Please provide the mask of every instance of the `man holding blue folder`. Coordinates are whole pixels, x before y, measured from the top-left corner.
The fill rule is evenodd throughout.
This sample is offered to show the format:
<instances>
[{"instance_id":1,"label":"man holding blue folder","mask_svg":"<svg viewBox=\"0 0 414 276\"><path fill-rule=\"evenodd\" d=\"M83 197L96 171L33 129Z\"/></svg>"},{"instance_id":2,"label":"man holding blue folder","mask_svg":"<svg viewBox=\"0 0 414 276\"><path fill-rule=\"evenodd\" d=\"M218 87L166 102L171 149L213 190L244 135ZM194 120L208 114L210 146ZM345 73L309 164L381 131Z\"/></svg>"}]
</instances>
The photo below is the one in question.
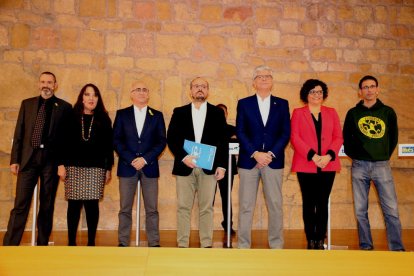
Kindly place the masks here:
<instances>
[{"instance_id":1,"label":"man holding blue folder","mask_svg":"<svg viewBox=\"0 0 414 276\"><path fill-rule=\"evenodd\" d=\"M190 94L192 101L191 103L174 109L167 133L167 140L168 146L175 158L172 173L176 176L177 202L177 239L178 247L189 247L190 226L191 220L191 213L195 195L197 192L199 208L199 226L200 246L204 248L208 248L212 247L213 228L213 203L215 192L216 182L224 177L225 171L227 164L227 156L228 148L226 134L226 123L224 112L219 108L211 104L206 101L209 91L209 83L203 78L197 76L190 84ZM216 151L213 164L211 169L204 169L197 165L197 157L188 153L184 148L185 140L216 147Z\"/></svg>"}]
</instances>

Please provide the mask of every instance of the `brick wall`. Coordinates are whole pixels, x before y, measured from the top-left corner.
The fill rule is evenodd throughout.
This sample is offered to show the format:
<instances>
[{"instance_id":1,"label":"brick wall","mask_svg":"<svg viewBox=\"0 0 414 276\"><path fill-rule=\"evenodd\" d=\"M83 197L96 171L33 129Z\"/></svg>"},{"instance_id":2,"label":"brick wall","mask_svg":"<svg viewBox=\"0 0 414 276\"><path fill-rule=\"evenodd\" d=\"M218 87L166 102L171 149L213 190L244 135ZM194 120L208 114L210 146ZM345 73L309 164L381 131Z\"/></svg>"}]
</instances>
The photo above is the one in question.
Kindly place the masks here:
<instances>
[{"instance_id":1,"label":"brick wall","mask_svg":"<svg viewBox=\"0 0 414 276\"><path fill-rule=\"evenodd\" d=\"M381 89L380 99L394 107L399 117L400 143L412 143L414 139L412 114L414 73L414 0L339 1L327 0L278 1L254 0L196 1L68 0L2 0L0 4L0 194L0 229L5 229L14 198L16 178L9 173L11 142L18 110L21 100L38 94L37 81L40 72L47 70L56 73L59 85L57 95L73 103L81 87L88 82L93 82L101 89L105 103L113 119L116 110L130 105L129 90L131 82L138 79L146 81L151 89L151 106L162 111L168 124L174 107L188 103L188 83L194 76L204 76L209 80L211 89L209 101L214 104L225 103L229 108L229 121L234 124L237 100L251 94L251 75L254 67L265 63L275 69L274 94L289 100L291 109L300 106L299 91L302 83L309 78L319 78L328 84L330 91L326 104L337 109L342 122L348 109L357 103L357 82L365 73L379 77ZM344 159L342 172L337 175L331 197L332 228L356 228L353 212L349 160ZM414 206L413 159L398 159L395 152L391 161L396 182L403 228L414 228ZM160 195L160 224L162 229L176 229L175 179L171 176L172 160L171 154L167 148L161 158ZM302 228L301 197L296 176L289 173L292 151L288 146L284 179L284 224L287 229ZM105 191L105 197L101 204L100 229L116 229L118 222L117 214L119 206L118 182L115 176ZM56 202L55 229L66 229L66 203L63 198L63 184L61 182ZM267 211L260 191L255 214L254 229L267 229ZM370 216L373 228L385 228L375 192L371 192ZM215 228L220 229L221 216L219 196L215 208ZM238 213L237 203L238 178L233 193L236 218ZM197 212L193 212L192 228L197 229Z\"/></svg>"}]
</instances>

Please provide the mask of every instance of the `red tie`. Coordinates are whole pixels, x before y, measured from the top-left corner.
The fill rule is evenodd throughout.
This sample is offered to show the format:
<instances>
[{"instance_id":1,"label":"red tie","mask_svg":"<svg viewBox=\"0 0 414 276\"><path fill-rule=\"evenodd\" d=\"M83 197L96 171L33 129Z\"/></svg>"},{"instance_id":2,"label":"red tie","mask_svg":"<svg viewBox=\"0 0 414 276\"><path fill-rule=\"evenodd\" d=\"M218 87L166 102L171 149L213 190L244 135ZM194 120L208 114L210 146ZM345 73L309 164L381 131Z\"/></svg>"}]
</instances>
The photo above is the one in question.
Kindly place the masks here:
<instances>
[{"instance_id":1,"label":"red tie","mask_svg":"<svg viewBox=\"0 0 414 276\"><path fill-rule=\"evenodd\" d=\"M44 100L40 107L36 118L34 129L32 137L32 145L35 149L39 148L42 140L43 129L44 127L46 115L45 108L45 101Z\"/></svg>"}]
</instances>

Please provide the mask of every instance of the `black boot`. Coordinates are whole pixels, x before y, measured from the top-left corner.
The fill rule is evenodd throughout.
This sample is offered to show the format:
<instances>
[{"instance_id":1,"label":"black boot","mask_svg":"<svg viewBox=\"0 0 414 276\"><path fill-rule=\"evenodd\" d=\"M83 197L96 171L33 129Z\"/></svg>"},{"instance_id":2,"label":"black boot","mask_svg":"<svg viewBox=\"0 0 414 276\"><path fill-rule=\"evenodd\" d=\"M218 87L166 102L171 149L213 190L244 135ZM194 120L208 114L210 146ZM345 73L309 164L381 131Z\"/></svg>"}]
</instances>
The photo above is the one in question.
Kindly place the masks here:
<instances>
[{"instance_id":1,"label":"black boot","mask_svg":"<svg viewBox=\"0 0 414 276\"><path fill-rule=\"evenodd\" d=\"M308 240L307 250L308 249L315 249L316 242L313 240Z\"/></svg>"}]
</instances>

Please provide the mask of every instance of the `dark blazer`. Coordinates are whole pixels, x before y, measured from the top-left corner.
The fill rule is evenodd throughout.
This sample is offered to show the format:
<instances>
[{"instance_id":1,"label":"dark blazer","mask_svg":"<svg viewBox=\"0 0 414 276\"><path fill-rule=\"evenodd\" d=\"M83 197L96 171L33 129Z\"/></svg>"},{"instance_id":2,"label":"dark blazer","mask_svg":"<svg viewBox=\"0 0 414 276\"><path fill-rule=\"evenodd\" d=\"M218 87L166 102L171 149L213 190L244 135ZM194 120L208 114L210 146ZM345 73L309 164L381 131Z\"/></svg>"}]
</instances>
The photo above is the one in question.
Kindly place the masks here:
<instances>
[{"instance_id":1,"label":"dark blazer","mask_svg":"<svg viewBox=\"0 0 414 276\"><path fill-rule=\"evenodd\" d=\"M142 169L143 173L150 178L154 178L159 177L159 171L158 158L166 146L166 132L164 119L162 113L148 106L144 124L140 137L138 134L134 114L134 109L132 105L130 107L123 109L117 111L113 127L114 135L114 147L119 157L117 175L121 177L130 177L136 175L136 169L130 164L136 157L143 157L147 163Z\"/></svg>"},{"instance_id":2,"label":"dark blazer","mask_svg":"<svg viewBox=\"0 0 414 276\"><path fill-rule=\"evenodd\" d=\"M33 153L33 149L31 141L39 105L40 96L37 97L29 98L22 101L16 125L13 141L10 164L20 164L20 170L24 170ZM46 146L44 150L47 152L48 159L56 161L58 164L62 164L62 160L65 137L67 136L66 129L71 118L72 108L70 104L63 100L54 96L48 100L53 101L49 129L47 136L42 138L42 140Z\"/></svg>"},{"instance_id":3,"label":"dark blazer","mask_svg":"<svg viewBox=\"0 0 414 276\"><path fill-rule=\"evenodd\" d=\"M239 100L237 108L236 126L237 136L240 142L240 147L238 163L238 167L245 169L252 169L257 163L255 159L251 157L255 151L266 152L270 151L276 156L268 166L273 169L279 169L284 167L284 150L290 138L290 118L288 101L271 95L269 116L265 127L261 117L256 94L243 99Z\"/></svg>"},{"instance_id":4,"label":"dark blazer","mask_svg":"<svg viewBox=\"0 0 414 276\"><path fill-rule=\"evenodd\" d=\"M194 129L193 127L191 103L190 104L180 107L174 109L167 133L168 146L175 157L172 174L182 176L187 176L191 174L192 169L186 166L182 161L187 154L183 147L185 139L192 141L195 141ZM209 175L214 174L217 167L227 168L228 144L227 145L226 128L227 126L223 110L211 104L207 103L207 112L202 136L201 143L216 146L217 148L212 170L203 169L204 172Z\"/></svg>"}]
</instances>

